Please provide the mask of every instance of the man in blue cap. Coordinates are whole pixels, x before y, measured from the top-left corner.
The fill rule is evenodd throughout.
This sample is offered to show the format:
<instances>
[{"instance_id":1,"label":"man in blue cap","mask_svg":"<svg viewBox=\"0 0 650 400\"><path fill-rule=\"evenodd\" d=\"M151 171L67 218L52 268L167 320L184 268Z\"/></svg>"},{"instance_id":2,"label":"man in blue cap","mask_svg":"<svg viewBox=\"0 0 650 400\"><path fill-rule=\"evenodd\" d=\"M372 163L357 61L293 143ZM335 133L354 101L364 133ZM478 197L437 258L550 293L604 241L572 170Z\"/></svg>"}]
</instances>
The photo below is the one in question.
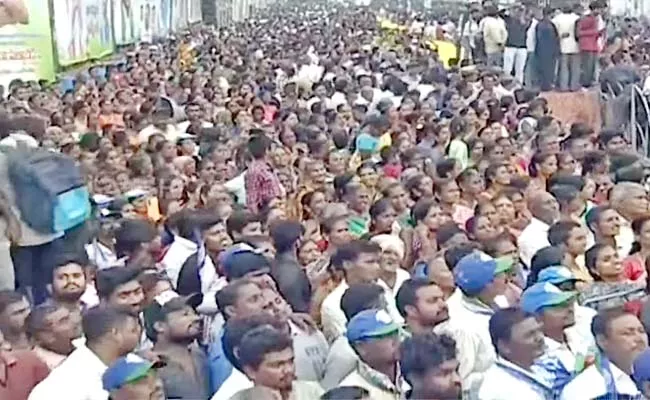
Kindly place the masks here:
<instances>
[{"instance_id":1,"label":"man in blue cap","mask_svg":"<svg viewBox=\"0 0 650 400\"><path fill-rule=\"evenodd\" d=\"M507 257L495 259L480 251L473 251L460 259L453 271L456 284L461 293L456 301L449 305L450 322L448 328L451 335L457 342L459 369L465 395L472 397L477 395L485 373L496 361L496 354L489 335L489 321L495 310L507 306L507 302L503 295L507 287L507 276L513 265L513 260Z\"/></svg>"},{"instance_id":2,"label":"man in blue cap","mask_svg":"<svg viewBox=\"0 0 650 400\"><path fill-rule=\"evenodd\" d=\"M399 325L394 322L386 311L377 309L371 309L359 312L348 322L346 336L351 346L355 351L360 359L356 369L341 381L340 386L356 386L364 388L370 392L370 398L377 400L400 398L402 386L401 380L398 376L399 342Z\"/></svg>"},{"instance_id":3,"label":"man in blue cap","mask_svg":"<svg viewBox=\"0 0 650 400\"><path fill-rule=\"evenodd\" d=\"M537 282L547 282L554 285L563 291L572 292L576 291L576 284L582 282L566 267L558 265L545 268L539 272ZM578 334L588 338L592 337L591 332L591 323L596 313L594 309L583 306L575 302L575 326L567 329L572 331L576 330Z\"/></svg>"},{"instance_id":4,"label":"man in blue cap","mask_svg":"<svg viewBox=\"0 0 650 400\"><path fill-rule=\"evenodd\" d=\"M102 383L104 388L109 394L111 400L129 400L133 399L152 400L158 400L165 399L161 381L157 378L156 369L163 365L161 362L151 362L133 354L130 354L115 361L104 373L102 377Z\"/></svg>"},{"instance_id":5,"label":"man in blue cap","mask_svg":"<svg viewBox=\"0 0 650 400\"><path fill-rule=\"evenodd\" d=\"M577 292L561 290L550 282L539 282L523 291L520 306L524 312L535 315L542 324L545 345L544 354L535 364L545 370L554 382L554 387L563 386L574 373L582 369L586 359L590 358L595 353L593 336L589 333L576 328L576 304ZM552 270L542 275L542 278L556 281L560 280L558 274L554 280ZM559 271L561 276L563 271Z\"/></svg>"}]
</instances>

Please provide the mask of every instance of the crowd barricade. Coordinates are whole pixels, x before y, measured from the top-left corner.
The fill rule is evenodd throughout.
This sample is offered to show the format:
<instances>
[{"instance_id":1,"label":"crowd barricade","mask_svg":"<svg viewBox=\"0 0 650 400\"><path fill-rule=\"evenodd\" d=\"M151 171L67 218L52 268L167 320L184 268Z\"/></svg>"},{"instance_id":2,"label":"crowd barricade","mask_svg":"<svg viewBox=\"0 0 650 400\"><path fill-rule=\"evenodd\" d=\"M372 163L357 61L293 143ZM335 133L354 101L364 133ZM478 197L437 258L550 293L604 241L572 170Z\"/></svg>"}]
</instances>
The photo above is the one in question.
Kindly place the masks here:
<instances>
[{"instance_id":1,"label":"crowd barricade","mask_svg":"<svg viewBox=\"0 0 650 400\"><path fill-rule=\"evenodd\" d=\"M644 93L642 88L637 85L633 85L629 90L629 122L625 130L630 145L639 153L647 159L650 153L649 143L650 133L650 106L647 95Z\"/></svg>"}]
</instances>

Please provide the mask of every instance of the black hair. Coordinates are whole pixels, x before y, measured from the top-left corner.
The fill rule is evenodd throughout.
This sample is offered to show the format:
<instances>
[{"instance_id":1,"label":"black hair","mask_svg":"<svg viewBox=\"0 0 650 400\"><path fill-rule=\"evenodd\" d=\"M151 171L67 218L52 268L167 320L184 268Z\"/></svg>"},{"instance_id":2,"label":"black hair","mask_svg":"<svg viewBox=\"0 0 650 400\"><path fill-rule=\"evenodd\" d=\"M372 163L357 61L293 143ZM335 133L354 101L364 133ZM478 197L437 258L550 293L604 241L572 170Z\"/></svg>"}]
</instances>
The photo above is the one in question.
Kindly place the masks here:
<instances>
[{"instance_id":1,"label":"black hair","mask_svg":"<svg viewBox=\"0 0 650 400\"><path fill-rule=\"evenodd\" d=\"M348 321L362 311L379 307L377 302L384 293L382 287L376 284L361 283L351 285L344 293L341 299L340 306L345 316Z\"/></svg>"},{"instance_id":2,"label":"black hair","mask_svg":"<svg viewBox=\"0 0 650 400\"><path fill-rule=\"evenodd\" d=\"M76 264L84 268L90 264L88 257L85 251L66 251L58 253L54 256L52 275L58 269L69 264Z\"/></svg>"},{"instance_id":3,"label":"black hair","mask_svg":"<svg viewBox=\"0 0 650 400\"><path fill-rule=\"evenodd\" d=\"M572 221L564 220L566 221L560 221L550 226L547 236L550 246L559 246L566 245L567 242L573 229L582 227L578 222Z\"/></svg>"},{"instance_id":4,"label":"black hair","mask_svg":"<svg viewBox=\"0 0 650 400\"><path fill-rule=\"evenodd\" d=\"M456 358L456 341L449 336L445 335L437 335L431 332L430 333L415 335L405 340L400 347L400 364L401 372L407 382L413 386L413 376L421 377L441 366L445 362Z\"/></svg>"},{"instance_id":5,"label":"black hair","mask_svg":"<svg viewBox=\"0 0 650 400\"><path fill-rule=\"evenodd\" d=\"M331 389L325 393L320 397L320 400L361 400L365 399L370 398L370 392L364 388L357 386L340 386Z\"/></svg>"},{"instance_id":6,"label":"black hair","mask_svg":"<svg viewBox=\"0 0 650 400\"><path fill-rule=\"evenodd\" d=\"M444 254L444 259L445 263L452 272L456 266L461 259L467 255L470 254L479 248L478 244L474 242L469 242L460 245L452 247L446 250Z\"/></svg>"},{"instance_id":7,"label":"black hair","mask_svg":"<svg viewBox=\"0 0 650 400\"><path fill-rule=\"evenodd\" d=\"M221 339L224 355L234 367L243 372L237 356L236 350L240 347L241 341L247 332L262 326L270 326L280 330L282 323L276 318L265 313L259 313L245 317L228 320L225 325L223 331L223 335Z\"/></svg>"},{"instance_id":8,"label":"black hair","mask_svg":"<svg viewBox=\"0 0 650 400\"><path fill-rule=\"evenodd\" d=\"M228 314L225 311L228 306L232 306L237 302L241 288L248 285L258 285L252 281L248 279L240 279L235 281L231 282L216 293L215 297L216 303L224 318L227 321L229 318Z\"/></svg>"},{"instance_id":9,"label":"black hair","mask_svg":"<svg viewBox=\"0 0 650 400\"><path fill-rule=\"evenodd\" d=\"M369 210L369 214L373 220L375 219L392 207L390 200L382 197L382 198L378 200L372 204Z\"/></svg>"},{"instance_id":10,"label":"black hair","mask_svg":"<svg viewBox=\"0 0 650 400\"><path fill-rule=\"evenodd\" d=\"M569 174L562 172L558 172L549 177L546 183L546 189L549 190L556 186L569 186L574 187L577 191L581 191L585 185L585 180L583 177Z\"/></svg>"},{"instance_id":11,"label":"black hair","mask_svg":"<svg viewBox=\"0 0 650 400\"><path fill-rule=\"evenodd\" d=\"M251 155L254 159L262 159L266 154L270 146L270 142L268 138L263 134L254 135L249 139L248 144L248 150Z\"/></svg>"},{"instance_id":12,"label":"black hair","mask_svg":"<svg viewBox=\"0 0 650 400\"><path fill-rule=\"evenodd\" d=\"M179 217L176 221L176 228L180 237L190 240L195 240L195 234L199 235L203 232L218 224L223 223L222 219L212 211L202 209L200 210L194 210L188 211L184 210L174 214Z\"/></svg>"},{"instance_id":13,"label":"black hair","mask_svg":"<svg viewBox=\"0 0 650 400\"><path fill-rule=\"evenodd\" d=\"M537 251L531 260L530 269L530 273L527 280L527 288L537 282L539 273L546 268L553 266L562 265L564 261L565 252L562 247L556 246L547 246Z\"/></svg>"},{"instance_id":14,"label":"black hair","mask_svg":"<svg viewBox=\"0 0 650 400\"><path fill-rule=\"evenodd\" d=\"M650 220L650 216L643 216L632 221L631 226L633 233L637 236L641 235L642 230L644 225ZM632 247L630 251L630 255L637 253L641 251L641 244L636 240L632 243Z\"/></svg>"},{"instance_id":15,"label":"black hair","mask_svg":"<svg viewBox=\"0 0 650 400\"><path fill-rule=\"evenodd\" d=\"M466 235L465 231L459 228L457 224L451 221L446 223L439 227L436 233L436 238L437 244L440 249L445 247L449 241L457 235L460 234Z\"/></svg>"},{"instance_id":16,"label":"black hair","mask_svg":"<svg viewBox=\"0 0 650 400\"><path fill-rule=\"evenodd\" d=\"M406 309L407 306L415 306L417 302L417 291L421 288L430 286L435 284L426 279L422 278L412 278L412 279L405 280L395 296L396 300L396 306L398 311L402 317L406 317L407 314Z\"/></svg>"},{"instance_id":17,"label":"black hair","mask_svg":"<svg viewBox=\"0 0 650 400\"><path fill-rule=\"evenodd\" d=\"M600 276L596 272L597 267L597 263L598 257L603 249L607 247L611 247L611 245L603 243L596 243L590 248L586 251L585 256L585 266L588 270L592 277L597 281L601 280Z\"/></svg>"},{"instance_id":18,"label":"black hair","mask_svg":"<svg viewBox=\"0 0 650 400\"><path fill-rule=\"evenodd\" d=\"M602 147L606 147L609 142L614 139L618 137L624 138L625 137L623 133L617 130L609 129L604 129L599 133L598 138L599 142Z\"/></svg>"},{"instance_id":19,"label":"black hair","mask_svg":"<svg viewBox=\"0 0 650 400\"><path fill-rule=\"evenodd\" d=\"M492 257L496 257L499 249L499 244L505 242L516 243L515 238L510 234L506 232L503 232L495 237L482 242L483 251L487 254Z\"/></svg>"},{"instance_id":20,"label":"black hair","mask_svg":"<svg viewBox=\"0 0 650 400\"><path fill-rule=\"evenodd\" d=\"M46 326L45 319L51 314L57 311L61 307L52 303L46 303L41 304L34 307L31 310L25 321L25 330L29 338L34 338L36 334L45 330L49 330L49 326Z\"/></svg>"},{"instance_id":21,"label":"black hair","mask_svg":"<svg viewBox=\"0 0 650 400\"><path fill-rule=\"evenodd\" d=\"M595 234L599 223L602 216L606 211L613 210L610 206L603 205L601 206L597 206L592 208L587 212L585 220L588 228Z\"/></svg>"},{"instance_id":22,"label":"black hair","mask_svg":"<svg viewBox=\"0 0 650 400\"><path fill-rule=\"evenodd\" d=\"M137 318L123 311L117 309L113 307L100 305L89 309L84 312L82 316L82 327L84 335L88 344L94 343L100 340L115 329L124 325L128 319L132 319L137 321Z\"/></svg>"},{"instance_id":23,"label":"black hair","mask_svg":"<svg viewBox=\"0 0 650 400\"><path fill-rule=\"evenodd\" d=\"M590 173L595 172L597 166L605 163L608 156L607 153L601 150L595 150L586 153L582 162L582 175L584 176Z\"/></svg>"},{"instance_id":24,"label":"black hair","mask_svg":"<svg viewBox=\"0 0 650 400\"><path fill-rule=\"evenodd\" d=\"M557 158L555 154L548 152L537 151L533 156L529 165L529 173L531 177L537 177L540 172L537 168L537 165L540 165L548 159L553 157Z\"/></svg>"},{"instance_id":25,"label":"black hair","mask_svg":"<svg viewBox=\"0 0 650 400\"><path fill-rule=\"evenodd\" d=\"M620 308L614 308L612 309L600 310L594 317L591 323L591 332L594 337L602 336L607 337L611 326L617 319L627 315L635 315L631 313Z\"/></svg>"},{"instance_id":26,"label":"black hair","mask_svg":"<svg viewBox=\"0 0 650 400\"><path fill-rule=\"evenodd\" d=\"M100 299L108 299L118 287L132 281L138 281L140 271L134 268L117 266L104 269L98 270L96 276L96 286L97 294Z\"/></svg>"},{"instance_id":27,"label":"black hair","mask_svg":"<svg viewBox=\"0 0 650 400\"><path fill-rule=\"evenodd\" d=\"M424 220L432 207L439 207L438 203L433 200L429 199L421 199L416 202L411 211L411 215L413 219L416 224Z\"/></svg>"},{"instance_id":28,"label":"black hair","mask_svg":"<svg viewBox=\"0 0 650 400\"><path fill-rule=\"evenodd\" d=\"M375 243L364 240L354 240L339 247L331 258L331 264L334 269L339 270L344 270L343 266L345 262L356 261L361 254L370 253L381 253L381 248Z\"/></svg>"},{"instance_id":29,"label":"black hair","mask_svg":"<svg viewBox=\"0 0 650 400\"><path fill-rule=\"evenodd\" d=\"M226 222L226 227L228 235L233 238L233 233L241 233L246 226L252 223L259 222L258 216L246 210L236 210L229 216Z\"/></svg>"},{"instance_id":30,"label":"black hair","mask_svg":"<svg viewBox=\"0 0 650 400\"><path fill-rule=\"evenodd\" d=\"M21 293L17 291L7 290L0 290L0 313L4 312L8 306L22 301L25 299L25 296Z\"/></svg>"},{"instance_id":31,"label":"black hair","mask_svg":"<svg viewBox=\"0 0 650 400\"><path fill-rule=\"evenodd\" d=\"M125 219L120 222L120 226L115 230L115 250L118 257L120 258L131 255L139 249L142 244L150 242L158 235L158 233L155 226L148 221L136 219Z\"/></svg>"},{"instance_id":32,"label":"black hair","mask_svg":"<svg viewBox=\"0 0 650 400\"><path fill-rule=\"evenodd\" d=\"M509 342L511 339L513 327L532 316L517 307L509 307L511 308L500 309L493 314L489 321L489 331L492 343L498 355L499 352L499 341Z\"/></svg>"},{"instance_id":33,"label":"black hair","mask_svg":"<svg viewBox=\"0 0 650 400\"><path fill-rule=\"evenodd\" d=\"M304 232L304 228L300 222L294 221L285 220L281 221L277 221L270 226L270 234L274 247L278 253L284 253L292 250L299 239L300 239Z\"/></svg>"},{"instance_id":34,"label":"black hair","mask_svg":"<svg viewBox=\"0 0 650 400\"><path fill-rule=\"evenodd\" d=\"M277 352L293 348L293 341L289 334L283 332L270 326L261 326L248 331L242 338L240 344L238 353L240 366L243 368L247 366L256 369L259 367L268 353Z\"/></svg>"}]
</instances>

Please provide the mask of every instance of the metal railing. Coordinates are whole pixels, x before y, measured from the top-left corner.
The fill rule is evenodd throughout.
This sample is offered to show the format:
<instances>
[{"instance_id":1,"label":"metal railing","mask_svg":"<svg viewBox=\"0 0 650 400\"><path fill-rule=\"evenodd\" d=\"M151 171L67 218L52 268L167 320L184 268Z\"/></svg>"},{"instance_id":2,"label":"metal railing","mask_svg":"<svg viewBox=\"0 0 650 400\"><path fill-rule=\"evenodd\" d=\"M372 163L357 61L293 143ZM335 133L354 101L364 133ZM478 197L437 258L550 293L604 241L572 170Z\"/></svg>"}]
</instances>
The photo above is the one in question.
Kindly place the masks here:
<instances>
[{"instance_id":1,"label":"metal railing","mask_svg":"<svg viewBox=\"0 0 650 400\"><path fill-rule=\"evenodd\" d=\"M650 152L649 144L650 132L650 106L647 95L643 92L642 88L637 85L633 85L630 89L629 124L626 128L626 134L629 142L637 152L647 158Z\"/></svg>"}]
</instances>

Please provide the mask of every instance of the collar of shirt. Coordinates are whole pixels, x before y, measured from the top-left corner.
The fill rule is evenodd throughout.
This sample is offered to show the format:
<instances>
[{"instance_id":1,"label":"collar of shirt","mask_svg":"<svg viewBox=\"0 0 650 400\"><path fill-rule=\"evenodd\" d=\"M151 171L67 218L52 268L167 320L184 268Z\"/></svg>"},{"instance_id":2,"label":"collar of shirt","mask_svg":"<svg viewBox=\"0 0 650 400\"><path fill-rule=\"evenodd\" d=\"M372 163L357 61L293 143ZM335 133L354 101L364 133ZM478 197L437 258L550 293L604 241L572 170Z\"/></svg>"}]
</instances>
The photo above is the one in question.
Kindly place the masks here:
<instances>
[{"instance_id":1,"label":"collar of shirt","mask_svg":"<svg viewBox=\"0 0 650 400\"><path fill-rule=\"evenodd\" d=\"M532 371L524 369L517 365L499 356L498 355L496 362L497 366L504 370L510 374L514 377L519 380L525 381L531 384L539 386L546 390L552 390L552 384L547 380L543 378L540 374L535 371L535 365L532 366Z\"/></svg>"},{"instance_id":2,"label":"collar of shirt","mask_svg":"<svg viewBox=\"0 0 650 400\"><path fill-rule=\"evenodd\" d=\"M39 346L35 346L32 351L47 365L50 370L54 369L62 363L67 357L66 355L59 354Z\"/></svg>"},{"instance_id":3,"label":"collar of shirt","mask_svg":"<svg viewBox=\"0 0 650 400\"><path fill-rule=\"evenodd\" d=\"M380 372L375 370L360 360L358 363L358 371L359 375L375 386L381 389L381 390L399 394L400 390L398 386L392 382L390 378ZM400 371L398 367L396 370L398 375L396 381L398 385L402 378L399 373Z\"/></svg>"},{"instance_id":4,"label":"collar of shirt","mask_svg":"<svg viewBox=\"0 0 650 400\"><path fill-rule=\"evenodd\" d=\"M464 308L468 311L473 313L485 315L491 315L495 312L493 309L476 298L472 298L467 296L463 294L461 299L461 303Z\"/></svg>"},{"instance_id":5,"label":"collar of shirt","mask_svg":"<svg viewBox=\"0 0 650 400\"><path fill-rule=\"evenodd\" d=\"M530 222L529 225L531 229L542 230L547 232L551 226L541 220L534 217L532 217Z\"/></svg>"}]
</instances>

